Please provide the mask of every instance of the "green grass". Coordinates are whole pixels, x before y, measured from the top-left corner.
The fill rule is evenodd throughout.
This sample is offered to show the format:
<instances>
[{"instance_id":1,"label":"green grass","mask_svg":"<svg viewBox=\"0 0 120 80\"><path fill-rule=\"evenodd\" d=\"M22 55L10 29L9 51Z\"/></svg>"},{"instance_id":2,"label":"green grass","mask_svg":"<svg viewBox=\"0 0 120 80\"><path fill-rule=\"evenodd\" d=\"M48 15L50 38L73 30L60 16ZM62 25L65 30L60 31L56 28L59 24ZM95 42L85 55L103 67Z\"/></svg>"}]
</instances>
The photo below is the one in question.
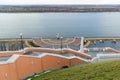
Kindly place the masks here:
<instances>
[{"instance_id":1,"label":"green grass","mask_svg":"<svg viewBox=\"0 0 120 80\"><path fill-rule=\"evenodd\" d=\"M39 74L39 76L34 77L30 80L120 80L120 60L112 60L114 61L109 61L89 64L81 65L82 66L77 66L69 68L57 70L52 71L47 73L41 74Z\"/></svg>"},{"instance_id":2,"label":"green grass","mask_svg":"<svg viewBox=\"0 0 120 80\"><path fill-rule=\"evenodd\" d=\"M33 47L41 47L32 41L28 41L29 45L31 45Z\"/></svg>"}]
</instances>

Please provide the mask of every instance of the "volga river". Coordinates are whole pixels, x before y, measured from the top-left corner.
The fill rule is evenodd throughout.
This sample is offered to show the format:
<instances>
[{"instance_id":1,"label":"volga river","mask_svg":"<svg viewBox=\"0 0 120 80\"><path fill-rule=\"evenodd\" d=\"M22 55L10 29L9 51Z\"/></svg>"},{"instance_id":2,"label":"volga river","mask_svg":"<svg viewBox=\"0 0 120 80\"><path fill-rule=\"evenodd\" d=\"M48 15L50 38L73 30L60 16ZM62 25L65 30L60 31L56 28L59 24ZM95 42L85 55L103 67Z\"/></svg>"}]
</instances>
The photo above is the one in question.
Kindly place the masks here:
<instances>
[{"instance_id":1,"label":"volga river","mask_svg":"<svg viewBox=\"0 0 120 80\"><path fill-rule=\"evenodd\" d=\"M60 33L62 36L67 37L81 36L90 37L120 37L120 12L99 12L95 13L0 13L0 38L15 38L19 37L19 34L22 33L25 38L38 37L55 37L57 33Z\"/></svg>"}]
</instances>

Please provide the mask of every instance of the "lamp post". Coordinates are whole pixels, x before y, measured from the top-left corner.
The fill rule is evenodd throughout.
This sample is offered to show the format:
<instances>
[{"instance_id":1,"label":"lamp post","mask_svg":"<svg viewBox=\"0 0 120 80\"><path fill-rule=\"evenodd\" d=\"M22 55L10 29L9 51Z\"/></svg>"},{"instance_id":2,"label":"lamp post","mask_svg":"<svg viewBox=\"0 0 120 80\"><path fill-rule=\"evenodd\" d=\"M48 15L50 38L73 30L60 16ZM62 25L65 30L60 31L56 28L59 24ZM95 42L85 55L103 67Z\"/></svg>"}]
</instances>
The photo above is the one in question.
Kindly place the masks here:
<instances>
[{"instance_id":1,"label":"lamp post","mask_svg":"<svg viewBox=\"0 0 120 80\"><path fill-rule=\"evenodd\" d=\"M60 37L61 43L61 54L62 52L62 47L63 49L62 42L63 37L62 36Z\"/></svg>"},{"instance_id":2,"label":"lamp post","mask_svg":"<svg viewBox=\"0 0 120 80\"><path fill-rule=\"evenodd\" d=\"M21 43L21 49L25 48L23 46L23 35L24 34L20 33L20 37Z\"/></svg>"}]
</instances>

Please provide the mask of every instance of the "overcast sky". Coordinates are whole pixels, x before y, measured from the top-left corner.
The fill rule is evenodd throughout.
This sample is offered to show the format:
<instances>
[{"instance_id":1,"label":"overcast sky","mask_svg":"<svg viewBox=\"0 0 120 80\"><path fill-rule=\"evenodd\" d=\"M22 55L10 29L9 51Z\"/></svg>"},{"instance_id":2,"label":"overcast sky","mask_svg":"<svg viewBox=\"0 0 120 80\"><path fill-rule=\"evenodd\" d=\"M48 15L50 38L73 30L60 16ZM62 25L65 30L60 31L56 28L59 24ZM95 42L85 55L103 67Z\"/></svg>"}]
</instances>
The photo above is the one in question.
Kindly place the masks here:
<instances>
[{"instance_id":1,"label":"overcast sky","mask_svg":"<svg viewBox=\"0 0 120 80\"><path fill-rule=\"evenodd\" d=\"M120 0L0 0L0 4L10 4L14 5L14 4L18 5L16 4L120 4Z\"/></svg>"}]
</instances>

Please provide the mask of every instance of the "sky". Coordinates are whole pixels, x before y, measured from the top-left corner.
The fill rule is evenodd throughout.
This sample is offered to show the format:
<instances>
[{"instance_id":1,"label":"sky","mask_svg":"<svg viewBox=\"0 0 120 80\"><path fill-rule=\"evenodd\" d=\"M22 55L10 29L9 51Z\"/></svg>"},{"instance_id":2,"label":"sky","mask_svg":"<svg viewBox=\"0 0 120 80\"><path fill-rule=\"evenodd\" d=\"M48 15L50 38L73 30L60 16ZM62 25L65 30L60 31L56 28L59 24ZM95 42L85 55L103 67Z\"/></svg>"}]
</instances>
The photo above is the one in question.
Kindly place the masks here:
<instances>
[{"instance_id":1,"label":"sky","mask_svg":"<svg viewBox=\"0 0 120 80\"><path fill-rule=\"evenodd\" d=\"M24 4L34 4L32 5L37 4L120 4L120 0L0 0L0 5L3 4L1 5L5 4L4 5L8 4L12 5L16 5L21 4L19 5Z\"/></svg>"}]
</instances>

